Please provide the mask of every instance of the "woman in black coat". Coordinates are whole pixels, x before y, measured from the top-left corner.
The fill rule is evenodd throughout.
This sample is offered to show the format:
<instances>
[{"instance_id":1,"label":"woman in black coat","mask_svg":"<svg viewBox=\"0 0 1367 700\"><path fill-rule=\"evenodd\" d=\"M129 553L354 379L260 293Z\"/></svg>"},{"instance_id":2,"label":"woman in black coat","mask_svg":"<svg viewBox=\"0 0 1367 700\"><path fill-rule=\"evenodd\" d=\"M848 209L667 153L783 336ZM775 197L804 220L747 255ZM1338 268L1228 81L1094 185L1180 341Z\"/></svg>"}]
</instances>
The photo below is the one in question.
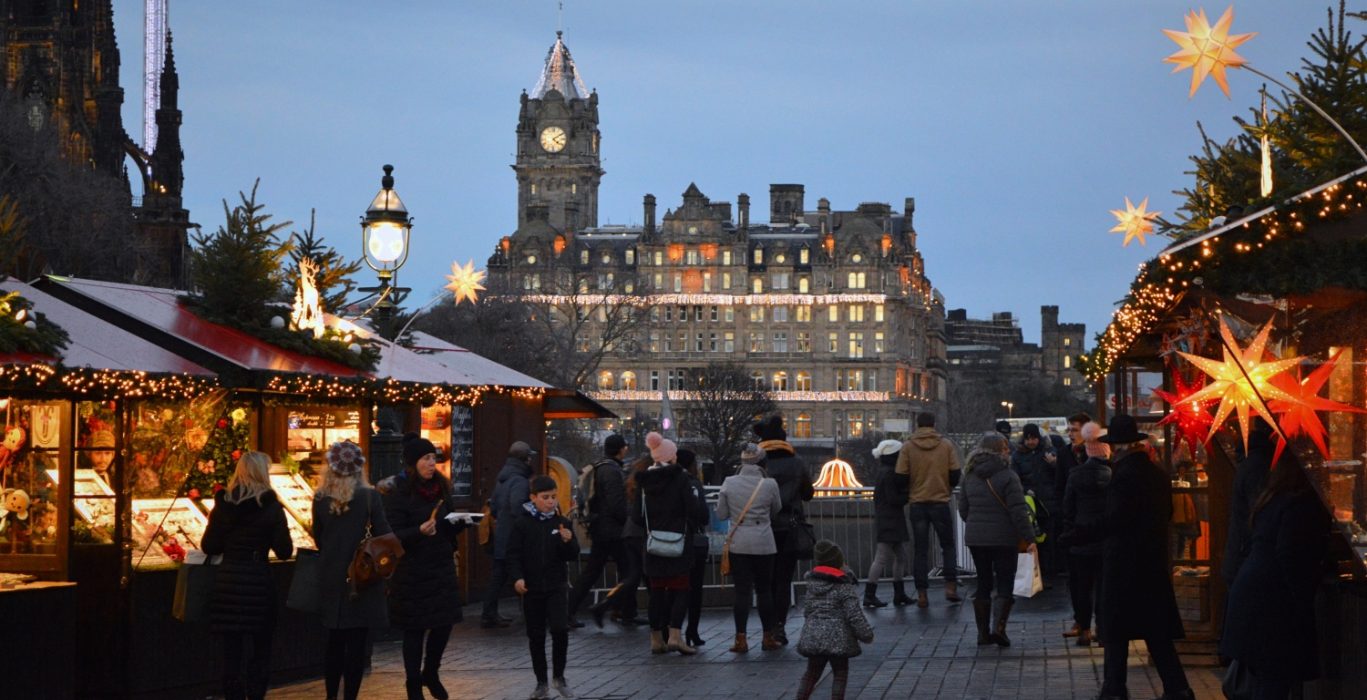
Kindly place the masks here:
<instances>
[{"instance_id":1,"label":"woman in black coat","mask_svg":"<svg viewBox=\"0 0 1367 700\"><path fill-rule=\"evenodd\" d=\"M229 700L264 698L268 685L270 649L278 610L277 594L268 563L269 552L273 550L278 558L287 559L294 553L284 511L269 483L269 457L262 452L248 451L238 460L235 472L226 489L218 492L201 545L205 555L223 557L215 576L209 607L211 628L224 636L224 695ZM243 668L244 643L251 646Z\"/></svg>"},{"instance_id":2,"label":"woman in black coat","mask_svg":"<svg viewBox=\"0 0 1367 700\"><path fill-rule=\"evenodd\" d=\"M1103 543L1098 538L1088 541L1079 537L1078 532L1097 531L1105 517L1106 503L1106 490L1112 476L1108 446L1098 440L1102 432L1100 425L1090 421L1081 428L1087 460L1073 467L1068 475L1062 506L1061 544L1068 544L1069 566L1069 587L1075 622L1071 631L1064 636L1075 635L1077 646L1090 646L1092 617L1099 597L1099 584L1103 569Z\"/></svg>"},{"instance_id":3,"label":"woman in black coat","mask_svg":"<svg viewBox=\"0 0 1367 700\"><path fill-rule=\"evenodd\" d=\"M645 471L635 473L636 496L632 506L632 519L646 528L648 542L653 531L684 533L685 540L682 555L675 557L662 556L646 551L644 559L644 573L649 582L649 613L652 653L676 651L689 656L697 651L682 638L682 627L687 610L689 579L693 559L688 535L701 525L688 476L676 462L677 448L673 441L665 439L658 433L650 432L645 439L655 463Z\"/></svg>"},{"instance_id":4,"label":"woman in black coat","mask_svg":"<svg viewBox=\"0 0 1367 700\"><path fill-rule=\"evenodd\" d=\"M1298 461L1288 453L1282 456L1270 474L1268 484L1254 507L1251 550L1229 592L1228 611L1219 652L1248 666L1256 699L1288 699L1292 688L1319 676L1314 600L1326 551L1330 520Z\"/></svg>"},{"instance_id":5,"label":"woman in black coat","mask_svg":"<svg viewBox=\"0 0 1367 700\"><path fill-rule=\"evenodd\" d=\"M390 619L392 626L403 630L403 655L408 700L423 700L423 686L438 700L449 697L439 677L441 658L450 637L452 625L462 619L455 564L456 536L467 526L453 515L450 482L436 470L437 450L431 442L410 432L403 439L404 471L381 484L385 496L385 513L392 530L406 550L389 582Z\"/></svg>"},{"instance_id":6,"label":"woman in black coat","mask_svg":"<svg viewBox=\"0 0 1367 700\"><path fill-rule=\"evenodd\" d=\"M894 594L893 603L899 607L911 604L914 600L906 595L903 576L908 567L908 525L905 509L908 502L909 479L907 474L896 474L896 465L903 444L896 440L884 440L875 447L873 454L879 461L879 470L873 496L876 534L876 552L866 580L863 602L865 608L885 608L887 603L877 598L876 591L881 575L891 568Z\"/></svg>"},{"instance_id":7,"label":"woman in black coat","mask_svg":"<svg viewBox=\"0 0 1367 700\"><path fill-rule=\"evenodd\" d=\"M1166 700L1194 698L1172 640L1185 637L1174 594L1168 556L1168 527L1172 511L1170 478L1152 460L1147 448L1148 435L1139 432L1134 417L1120 413L1111 419L1107 435L1100 439L1113 448L1112 478L1107 489L1106 510L1102 524L1104 534L1101 602L1097 624L1100 638L1105 644L1104 679L1100 700L1128 697L1126 682L1129 641L1143 639L1161 678Z\"/></svg>"},{"instance_id":8,"label":"woman in black coat","mask_svg":"<svg viewBox=\"0 0 1367 700\"><path fill-rule=\"evenodd\" d=\"M685 640L689 646L701 646L706 643L700 636L699 630L702 608L703 594L710 544L708 529L711 523L711 510L706 500L696 453L690 450L679 449L676 460L687 476L693 497L695 511L693 519L695 527L690 534L692 565L689 576L689 588Z\"/></svg>"},{"instance_id":9,"label":"woman in black coat","mask_svg":"<svg viewBox=\"0 0 1367 700\"><path fill-rule=\"evenodd\" d=\"M775 479L779 487L782 509L770 519L777 549L772 583L775 618L771 635L782 644L787 644L786 619L792 604L792 583L798 560L812 558L811 551L796 551L790 541L792 532L800 520L805 522L804 502L812 500L816 496L813 481L805 465L788 442L781 415L776 414L752 426L753 431L760 440L759 447L765 451L765 468L769 477Z\"/></svg>"},{"instance_id":10,"label":"woman in black coat","mask_svg":"<svg viewBox=\"0 0 1367 700\"><path fill-rule=\"evenodd\" d=\"M356 700L363 679L369 630L389 626L383 586L373 585L355 592L348 578L348 570L360 542L368 533L378 536L390 533L381 496L367 483L364 472L365 460L359 447L349 441L332 444L327 453L328 469L323 472L322 481L314 497L312 517L312 534L319 550L318 574L320 615L328 634L324 668L327 698L336 700L341 682L345 677L345 699Z\"/></svg>"}]
</instances>

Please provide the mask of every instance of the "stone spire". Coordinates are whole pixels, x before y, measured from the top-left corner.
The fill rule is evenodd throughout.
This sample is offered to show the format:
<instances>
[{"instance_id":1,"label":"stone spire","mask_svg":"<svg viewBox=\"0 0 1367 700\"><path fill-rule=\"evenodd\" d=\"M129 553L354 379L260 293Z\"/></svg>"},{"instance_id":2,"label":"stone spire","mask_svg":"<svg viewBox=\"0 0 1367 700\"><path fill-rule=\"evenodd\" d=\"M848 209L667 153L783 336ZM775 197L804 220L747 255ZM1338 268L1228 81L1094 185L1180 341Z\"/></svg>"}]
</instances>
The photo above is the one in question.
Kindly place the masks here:
<instances>
[{"instance_id":1,"label":"stone spire","mask_svg":"<svg viewBox=\"0 0 1367 700\"><path fill-rule=\"evenodd\" d=\"M551 90L556 90L568 100L579 99L589 99L591 93L585 86L571 57L570 52L563 42L563 31L557 31L557 38L549 51L540 77L530 95L530 99L540 99Z\"/></svg>"},{"instance_id":2,"label":"stone spire","mask_svg":"<svg viewBox=\"0 0 1367 700\"><path fill-rule=\"evenodd\" d=\"M155 113L158 135L155 151L151 156L153 185L162 189L158 193L180 198L183 186L183 164L184 156L179 135L182 114L178 107L178 79L173 52L171 34L168 30L166 38L165 58L160 80L160 103Z\"/></svg>"}]
</instances>

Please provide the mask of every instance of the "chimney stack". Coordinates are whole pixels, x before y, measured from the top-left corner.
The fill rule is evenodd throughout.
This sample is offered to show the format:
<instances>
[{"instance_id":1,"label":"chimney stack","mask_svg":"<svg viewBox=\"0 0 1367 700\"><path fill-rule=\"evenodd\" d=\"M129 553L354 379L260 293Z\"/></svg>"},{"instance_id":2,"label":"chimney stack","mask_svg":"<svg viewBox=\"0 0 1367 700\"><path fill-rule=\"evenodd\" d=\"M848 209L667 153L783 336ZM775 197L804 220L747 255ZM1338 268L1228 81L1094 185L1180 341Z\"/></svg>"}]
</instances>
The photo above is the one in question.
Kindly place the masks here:
<instances>
[{"instance_id":1,"label":"chimney stack","mask_svg":"<svg viewBox=\"0 0 1367 700\"><path fill-rule=\"evenodd\" d=\"M644 219L644 230L647 235L655 233L656 224L656 198L651 194L646 194L643 199Z\"/></svg>"},{"instance_id":2,"label":"chimney stack","mask_svg":"<svg viewBox=\"0 0 1367 700\"><path fill-rule=\"evenodd\" d=\"M742 193L737 196L737 201L739 212L739 229L743 231L748 230L749 222L750 199L747 193Z\"/></svg>"}]
</instances>

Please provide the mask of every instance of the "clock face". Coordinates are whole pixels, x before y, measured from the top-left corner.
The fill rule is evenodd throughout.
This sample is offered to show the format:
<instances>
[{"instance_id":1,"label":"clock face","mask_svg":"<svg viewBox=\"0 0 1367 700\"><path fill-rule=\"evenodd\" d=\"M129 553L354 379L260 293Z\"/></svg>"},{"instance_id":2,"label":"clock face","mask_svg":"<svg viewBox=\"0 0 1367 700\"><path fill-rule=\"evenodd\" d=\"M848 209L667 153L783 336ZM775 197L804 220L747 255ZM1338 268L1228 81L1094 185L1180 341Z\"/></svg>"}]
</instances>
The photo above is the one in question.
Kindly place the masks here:
<instances>
[{"instance_id":1,"label":"clock face","mask_svg":"<svg viewBox=\"0 0 1367 700\"><path fill-rule=\"evenodd\" d=\"M555 153L559 152L565 148L567 137L565 132L561 127L555 126L544 128L540 135L540 144L542 148L548 152Z\"/></svg>"}]
</instances>

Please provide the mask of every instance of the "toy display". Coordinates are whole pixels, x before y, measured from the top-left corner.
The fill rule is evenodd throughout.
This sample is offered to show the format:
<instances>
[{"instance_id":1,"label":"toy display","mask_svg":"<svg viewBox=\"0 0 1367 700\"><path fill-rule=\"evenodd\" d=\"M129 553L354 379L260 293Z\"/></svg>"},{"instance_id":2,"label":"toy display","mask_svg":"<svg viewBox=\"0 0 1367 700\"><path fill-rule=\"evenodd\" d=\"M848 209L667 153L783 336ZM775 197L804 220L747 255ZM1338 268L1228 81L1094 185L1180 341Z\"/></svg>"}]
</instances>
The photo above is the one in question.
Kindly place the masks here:
<instances>
[{"instance_id":1,"label":"toy display","mask_svg":"<svg viewBox=\"0 0 1367 700\"><path fill-rule=\"evenodd\" d=\"M30 508L31 500L27 492L21 489L7 489L0 493L0 543L8 543L7 549L11 553L27 551L30 537Z\"/></svg>"}]
</instances>

